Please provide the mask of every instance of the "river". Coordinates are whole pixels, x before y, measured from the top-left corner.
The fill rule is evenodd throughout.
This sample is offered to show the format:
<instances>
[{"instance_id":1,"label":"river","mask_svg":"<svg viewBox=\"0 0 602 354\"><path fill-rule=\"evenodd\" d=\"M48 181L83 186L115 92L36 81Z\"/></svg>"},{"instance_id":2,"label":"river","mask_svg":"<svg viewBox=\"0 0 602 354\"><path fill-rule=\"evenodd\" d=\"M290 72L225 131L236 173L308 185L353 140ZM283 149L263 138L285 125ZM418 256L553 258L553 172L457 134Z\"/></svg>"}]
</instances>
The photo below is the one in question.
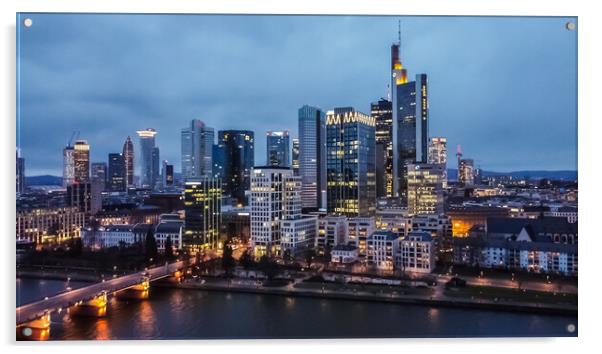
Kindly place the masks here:
<instances>
[{"instance_id":1,"label":"river","mask_svg":"<svg viewBox=\"0 0 602 354\"><path fill-rule=\"evenodd\" d=\"M490 311L471 309L439 308L423 306L281 296L159 288L152 287L149 301L122 301L111 298L107 317L99 319L87 318L70 318L65 312L53 315L50 336L51 340L120 339L218 339L241 338L345 338L390 337L438 337L575 336L577 332L569 333L566 328L571 324L577 325L577 317ZM65 281L32 279L17 279L17 303L23 304L63 291L67 285ZM70 282L69 286L74 289L87 283Z\"/></svg>"}]
</instances>

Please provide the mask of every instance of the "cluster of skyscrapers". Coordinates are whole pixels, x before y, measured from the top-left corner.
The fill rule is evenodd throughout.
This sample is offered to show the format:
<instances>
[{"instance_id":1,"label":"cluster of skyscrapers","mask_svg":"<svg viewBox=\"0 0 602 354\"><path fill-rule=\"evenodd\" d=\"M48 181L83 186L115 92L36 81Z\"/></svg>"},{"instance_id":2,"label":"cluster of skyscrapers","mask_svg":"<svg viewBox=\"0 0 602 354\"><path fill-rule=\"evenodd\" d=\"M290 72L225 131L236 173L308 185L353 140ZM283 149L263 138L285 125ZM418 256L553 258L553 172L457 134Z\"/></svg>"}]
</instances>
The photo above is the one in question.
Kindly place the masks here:
<instances>
[{"instance_id":1,"label":"cluster of skyscrapers","mask_svg":"<svg viewBox=\"0 0 602 354\"><path fill-rule=\"evenodd\" d=\"M265 165L255 166L255 133L250 130L217 130L196 119L191 120L189 125L181 129L181 176L177 180L172 163L160 160L160 151L154 139L158 133L153 127L137 131L139 150L135 156L134 142L128 135L120 152L110 153L106 162L90 162L90 147L85 140L77 139L63 149L63 183L74 201L85 200L86 210L96 211L102 208L102 193L119 193L134 189L182 193L185 207L185 228L183 244L194 252L217 247L222 205L251 208L251 242L260 254L309 245L318 221L315 213L352 218L375 216L378 200L388 200L399 206L406 206L410 215L435 214L443 213L443 190L447 182L447 153L446 138L429 136L429 104L427 75L423 73L410 80L401 60L399 42L391 46L391 71L390 95L370 104L370 114L365 114L353 107L337 107L327 111L307 104L298 109L298 138L291 139L289 131L266 131ZM459 166L466 166L459 175L464 183L471 183L467 170L472 161L459 158Z\"/></svg>"}]
</instances>

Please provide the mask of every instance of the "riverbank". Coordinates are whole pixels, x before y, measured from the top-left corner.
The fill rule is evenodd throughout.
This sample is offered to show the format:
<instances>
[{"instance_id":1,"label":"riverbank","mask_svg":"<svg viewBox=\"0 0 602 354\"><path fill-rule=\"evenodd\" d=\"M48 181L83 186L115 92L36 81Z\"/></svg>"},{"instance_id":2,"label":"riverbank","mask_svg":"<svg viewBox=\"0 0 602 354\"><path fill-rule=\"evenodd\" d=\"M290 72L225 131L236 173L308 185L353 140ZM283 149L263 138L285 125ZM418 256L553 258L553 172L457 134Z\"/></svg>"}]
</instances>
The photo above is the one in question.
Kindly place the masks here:
<instances>
[{"instance_id":1,"label":"riverbank","mask_svg":"<svg viewBox=\"0 0 602 354\"><path fill-rule=\"evenodd\" d=\"M225 292L246 293L267 295L320 298L331 299L374 302L406 304L433 307L443 307L492 310L567 316L577 316L577 306L560 306L552 304L506 302L498 301L490 301L482 299L469 299L449 298L439 295L426 296L414 293L406 294L378 293L339 291L324 289L299 288L292 285L281 287L266 287L259 285L252 285L234 284L226 282L200 282L188 281L183 283L163 282L156 282L151 285L159 287L171 287L186 289Z\"/></svg>"},{"instance_id":2,"label":"riverbank","mask_svg":"<svg viewBox=\"0 0 602 354\"><path fill-rule=\"evenodd\" d=\"M76 272L60 270L46 270L42 271L38 270L18 269L16 272L16 278L26 278L39 279L58 280L67 281L68 279L71 281L88 282L92 283L101 281L103 278L95 274L78 273Z\"/></svg>"}]
</instances>

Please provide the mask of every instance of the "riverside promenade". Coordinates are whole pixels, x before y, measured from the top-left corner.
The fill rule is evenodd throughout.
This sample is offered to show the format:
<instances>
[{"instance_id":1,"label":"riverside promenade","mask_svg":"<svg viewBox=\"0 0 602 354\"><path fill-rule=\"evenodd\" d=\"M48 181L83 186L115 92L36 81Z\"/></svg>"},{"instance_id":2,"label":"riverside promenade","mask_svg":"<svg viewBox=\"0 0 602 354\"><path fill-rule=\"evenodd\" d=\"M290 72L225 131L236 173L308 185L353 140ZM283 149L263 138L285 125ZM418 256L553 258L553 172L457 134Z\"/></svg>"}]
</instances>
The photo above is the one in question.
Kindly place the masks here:
<instances>
[{"instance_id":1,"label":"riverside promenade","mask_svg":"<svg viewBox=\"0 0 602 354\"><path fill-rule=\"evenodd\" d=\"M499 299L468 298L452 296L448 296L443 284L430 288L418 287L418 288L387 286L369 289L357 287L345 288L338 287L334 288L332 283L314 283L299 281L294 281L282 286L264 286L262 281L247 279L234 279L230 280L218 279L213 279L209 281L202 279L188 279L178 284L163 282L157 282L152 286L165 287L172 287L210 291L215 291L266 294L284 296L294 296L348 300L408 304L438 307L472 308L489 310L510 311L564 315L577 315L577 306L565 303L560 304L533 302L527 302Z\"/></svg>"}]
</instances>

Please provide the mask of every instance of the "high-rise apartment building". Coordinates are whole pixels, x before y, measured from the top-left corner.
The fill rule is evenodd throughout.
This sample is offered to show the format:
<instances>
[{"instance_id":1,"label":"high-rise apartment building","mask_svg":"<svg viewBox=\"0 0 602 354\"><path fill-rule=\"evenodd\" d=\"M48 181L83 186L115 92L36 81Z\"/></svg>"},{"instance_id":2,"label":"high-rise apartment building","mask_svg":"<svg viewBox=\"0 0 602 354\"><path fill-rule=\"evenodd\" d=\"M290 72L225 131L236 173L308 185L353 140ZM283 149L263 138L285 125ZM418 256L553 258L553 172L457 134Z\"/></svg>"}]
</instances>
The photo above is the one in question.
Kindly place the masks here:
<instances>
[{"instance_id":1,"label":"high-rise apartment building","mask_svg":"<svg viewBox=\"0 0 602 354\"><path fill-rule=\"evenodd\" d=\"M282 250L280 246L281 234L281 220L301 219L300 177L294 175L289 167L271 166L257 166L252 169L250 196L251 218L251 243L256 257L264 255L280 255Z\"/></svg>"},{"instance_id":2,"label":"high-rise apartment building","mask_svg":"<svg viewBox=\"0 0 602 354\"><path fill-rule=\"evenodd\" d=\"M247 198L244 192L249 190L251 170L254 164L254 132L245 130L227 130L218 132L218 143L219 149L222 149L223 157L223 166L222 179L224 195L232 197L240 204L247 204Z\"/></svg>"},{"instance_id":3,"label":"high-rise apartment building","mask_svg":"<svg viewBox=\"0 0 602 354\"><path fill-rule=\"evenodd\" d=\"M333 111L329 111L326 116L327 139L327 209L329 213L344 215L349 217L374 215L376 208L375 143L375 118L356 111L350 107L336 108Z\"/></svg>"},{"instance_id":4,"label":"high-rise apartment building","mask_svg":"<svg viewBox=\"0 0 602 354\"><path fill-rule=\"evenodd\" d=\"M266 159L266 165L273 166L290 167L290 146L289 131L268 131L266 135L266 150L267 154Z\"/></svg>"},{"instance_id":5,"label":"high-rise apartment building","mask_svg":"<svg viewBox=\"0 0 602 354\"><path fill-rule=\"evenodd\" d=\"M298 110L299 136L299 174L302 179L302 206L305 208L326 208L326 135L325 114L320 108L305 105Z\"/></svg>"}]
</instances>

